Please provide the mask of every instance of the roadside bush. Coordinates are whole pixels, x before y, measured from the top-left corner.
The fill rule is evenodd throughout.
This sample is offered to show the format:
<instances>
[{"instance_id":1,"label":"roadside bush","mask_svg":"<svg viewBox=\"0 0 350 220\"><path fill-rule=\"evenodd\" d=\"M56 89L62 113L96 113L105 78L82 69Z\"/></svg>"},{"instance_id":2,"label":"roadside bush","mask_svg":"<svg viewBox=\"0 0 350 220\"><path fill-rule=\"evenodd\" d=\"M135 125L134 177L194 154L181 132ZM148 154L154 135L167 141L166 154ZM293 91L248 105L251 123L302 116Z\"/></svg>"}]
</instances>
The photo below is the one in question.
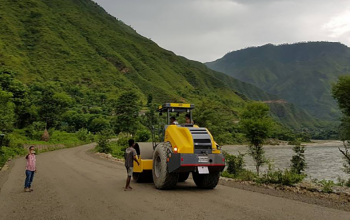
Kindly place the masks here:
<instances>
[{"instance_id":1,"label":"roadside bush","mask_svg":"<svg viewBox=\"0 0 350 220\"><path fill-rule=\"evenodd\" d=\"M14 132L5 136L4 140L2 144L4 145L2 146L7 146L11 148L23 148L23 146L26 142L27 141L25 136L22 135L20 130L16 130L16 132ZM22 132L23 134L23 131Z\"/></svg>"},{"instance_id":2,"label":"roadside bush","mask_svg":"<svg viewBox=\"0 0 350 220\"><path fill-rule=\"evenodd\" d=\"M1 150L2 155L4 155L10 158L15 157L17 155L23 155L27 153L27 150L21 147L8 147L2 146L0 152Z\"/></svg>"},{"instance_id":3,"label":"roadside bush","mask_svg":"<svg viewBox=\"0 0 350 220\"><path fill-rule=\"evenodd\" d=\"M79 140L84 141L84 142L87 141L93 141L94 139L93 133L92 135L87 129L83 128L82 128L77 132L76 133L76 134Z\"/></svg>"},{"instance_id":4,"label":"roadside bush","mask_svg":"<svg viewBox=\"0 0 350 220\"><path fill-rule=\"evenodd\" d=\"M136 132L135 141L138 142L146 142L150 139L151 135L151 133L149 131L145 130L140 130Z\"/></svg>"},{"instance_id":5,"label":"roadside bush","mask_svg":"<svg viewBox=\"0 0 350 220\"><path fill-rule=\"evenodd\" d=\"M302 181L306 176L305 174L298 174L290 170L287 169L283 171L282 170L272 171L268 171L258 178L256 182L258 183L265 184L279 184L284 185L291 186Z\"/></svg>"},{"instance_id":6,"label":"roadside bush","mask_svg":"<svg viewBox=\"0 0 350 220\"><path fill-rule=\"evenodd\" d=\"M64 131L55 130L57 131L53 131L50 137L50 139L48 143L53 144L77 144L82 142L82 141L78 139L77 135L74 133L68 133Z\"/></svg>"},{"instance_id":7,"label":"roadside bush","mask_svg":"<svg viewBox=\"0 0 350 220\"><path fill-rule=\"evenodd\" d=\"M332 187L336 185L333 181L329 180L322 180L318 182L322 185L322 192L327 193L329 193L333 192Z\"/></svg>"},{"instance_id":8,"label":"roadside bush","mask_svg":"<svg viewBox=\"0 0 350 220\"><path fill-rule=\"evenodd\" d=\"M251 171L243 168L244 166L244 158L245 154L238 153L240 154L236 155L233 155L228 153L224 151L223 154L224 154L227 167L227 170L223 171L221 175L224 177L232 178L237 179L244 181L253 181L256 179L257 175Z\"/></svg>"},{"instance_id":9,"label":"roadside bush","mask_svg":"<svg viewBox=\"0 0 350 220\"><path fill-rule=\"evenodd\" d=\"M233 174L231 174L227 171L223 171L221 174L221 176L229 178L236 179L244 181L255 181L257 177L257 175L253 172L249 170L243 169L240 172L235 175Z\"/></svg>"},{"instance_id":10,"label":"roadside bush","mask_svg":"<svg viewBox=\"0 0 350 220\"><path fill-rule=\"evenodd\" d=\"M241 180L244 181L254 181L257 177L257 175L253 172L249 170L245 169L241 170L236 176L236 178Z\"/></svg>"},{"instance_id":11,"label":"roadside bush","mask_svg":"<svg viewBox=\"0 0 350 220\"><path fill-rule=\"evenodd\" d=\"M229 173L229 172L225 170L225 172L224 170L221 174L222 177L232 178L233 179L236 177L234 175Z\"/></svg>"},{"instance_id":12,"label":"roadside bush","mask_svg":"<svg viewBox=\"0 0 350 220\"><path fill-rule=\"evenodd\" d=\"M112 135L112 132L108 130L104 130L100 132L99 132L97 136L97 143L96 150L101 153L112 153L112 149L109 138L110 139Z\"/></svg>"},{"instance_id":13,"label":"roadside bush","mask_svg":"<svg viewBox=\"0 0 350 220\"><path fill-rule=\"evenodd\" d=\"M291 169L292 171L298 174L301 174L305 169L307 165L305 161L305 157L304 152L305 154L305 147L303 146L297 145L293 147L293 152L294 150L295 154L292 158L291 161L292 162Z\"/></svg>"},{"instance_id":14,"label":"roadside bush","mask_svg":"<svg viewBox=\"0 0 350 220\"><path fill-rule=\"evenodd\" d=\"M125 150L126 149L125 146L120 146L117 141L111 141L110 143L112 151L112 153L111 151L112 156L117 158L122 159L124 158Z\"/></svg>"},{"instance_id":15,"label":"roadside bush","mask_svg":"<svg viewBox=\"0 0 350 220\"><path fill-rule=\"evenodd\" d=\"M223 154L224 154L226 163L228 167L227 168L227 172L231 174L236 175L242 171L243 171L244 162L244 158L245 154L238 153L240 154L238 155L233 155L228 153L224 151Z\"/></svg>"},{"instance_id":16,"label":"roadside bush","mask_svg":"<svg viewBox=\"0 0 350 220\"><path fill-rule=\"evenodd\" d=\"M25 155L27 152L27 150L22 147L8 147L2 146L0 149L0 167L1 167L6 163L9 158L12 158L16 156L17 155Z\"/></svg>"},{"instance_id":17,"label":"roadside bush","mask_svg":"<svg viewBox=\"0 0 350 220\"><path fill-rule=\"evenodd\" d=\"M42 136L43 132L45 129L45 122L33 122L32 124L25 129L25 135L28 137L33 140L40 140Z\"/></svg>"},{"instance_id":18,"label":"roadside bush","mask_svg":"<svg viewBox=\"0 0 350 220\"><path fill-rule=\"evenodd\" d=\"M120 136L117 141L118 146L120 146L125 150L128 146L128 140L131 139L126 136Z\"/></svg>"},{"instance_id":19,"label":"roadside bush","mask_svg":"<svg viewBox=\"0 0 350 220\"><path fill-rule=\"evenodd\" d=\"M120 134L117 141L111 141L110 143L112 151L112 153L111 153L113 157L120 158L120 159L124 158L125 151L128 146L128 143L129 137L121 135Z\"/></svg>"}]
</instances>

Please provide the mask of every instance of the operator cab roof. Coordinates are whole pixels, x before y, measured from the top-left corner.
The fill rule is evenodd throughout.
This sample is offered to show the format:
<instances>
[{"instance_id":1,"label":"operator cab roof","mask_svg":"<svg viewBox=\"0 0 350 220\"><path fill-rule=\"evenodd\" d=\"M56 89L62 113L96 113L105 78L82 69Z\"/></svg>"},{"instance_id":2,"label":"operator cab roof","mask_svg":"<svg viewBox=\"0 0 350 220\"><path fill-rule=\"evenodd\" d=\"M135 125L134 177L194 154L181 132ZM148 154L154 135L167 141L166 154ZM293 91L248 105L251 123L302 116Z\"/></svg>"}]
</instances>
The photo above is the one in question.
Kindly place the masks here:
<instances>
[{"instance_id":1,"label":"operator cab roof","mask_svg":"<svg viewBox=\"0 0 350 220\"><path fill-rule=\"evenodd\" d=\"M194 104L178 103L166 103L161 106L159 106L158 111L161 112L167 112L169 109L169 112L180 112L178 113L186 112L190 112L190 110L194 109Z\"/></svg>"}]
</instances>

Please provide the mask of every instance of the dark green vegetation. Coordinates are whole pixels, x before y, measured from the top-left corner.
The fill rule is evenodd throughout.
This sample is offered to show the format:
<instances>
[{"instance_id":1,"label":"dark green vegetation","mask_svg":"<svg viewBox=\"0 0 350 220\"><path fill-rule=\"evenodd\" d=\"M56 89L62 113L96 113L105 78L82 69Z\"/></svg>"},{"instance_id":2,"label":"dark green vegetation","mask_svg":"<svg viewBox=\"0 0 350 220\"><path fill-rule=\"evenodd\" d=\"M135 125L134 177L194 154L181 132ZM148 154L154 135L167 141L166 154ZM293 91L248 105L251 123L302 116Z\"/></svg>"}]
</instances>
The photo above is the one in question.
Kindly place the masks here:
<instances>
[{"instance_id":1,"label":"dark green vegetation","mask_svg":"<svg viewBox=\"0 0 350 220\"><path fill-rule=\"evenodd\" d=\"M344 172L350 174L350 76L341 76L336 84L333 85L332 90L333 97L337 100L339 107L341 110L343 114L342 118L342 122L339 128L340 130L340 137L343 142L343 149L339 148L339 150L342 154L344 158ZM348 183L350 183L350 179L349 178Z\"/></svg>"},{"instance_id":2,"label":"dark green vegetation","mask_svg":"<svg viewBox=\"0 0 350 220\"><path fill-rule=\"evenodd\" d=\"M121 135L118 139L119 140L115 140L111 139L113 135L112 131L104 130L97 135L97 145L95 149L94 150L101 153L110 154L115 158L124 159L124 154L127 147L129 138L126 136Z\"/></svg>"},{"instance_id":3,"label":"dark green vegetation","mask_svg":"<svg viewBox=\"0 0 350 220\"><path fill-rule=\"evenodd\" d=\"M292 163L291 168L292 171L298 174L300 174L304 171L307 166L305 159L305 147L299 144L293 147L293 151L295 152L295 155L292 157L291 162Z\"/></svg>"},{"instance_id":4,"label":"dark green vegetation","mask_svg":"<svg viewBox=\"0 0 350 220\"><path fill-rule=\"evenodd\" d=\"M268 106L260 103L253 103L248 105L242 115L241 123L246 136L250 143L247 154L253 158L256 168L256 174L251 171L244 168L245 163L244 158L246 154L242 154L234 155L224 152L227 168L221 175L225 177L246 181L253 181L259 184L278 184L291 186L302 181L307 176L303 172L306 167L305 154L305 148L300 146L300 141L297 144L293 149L295 153L290 161L291 161L291 168L283 170L273 168L273 166L268 159L266 159L264 154L263 143L271 129L264 127L272 123L271 119L268 116ZM267 171L260 173L259 168L268 162L269 167Z\"/></svg>"},{"instance_id":5,"label":"dark green vegetation","mask_svg":"<svg viewBox=\"0 0 350 220\"><path fill-rule=\"evenodd\" d=\"M79 1L69 0L63 2L59 0L38 0L10 1L2 0L5 10L1 11L0 23L3 30L0 37L1 43L1 50L0 63L2 68L16 73L16 78L27 84L34 82L53 82L55 87L61 89L78 103L90 108L96 106L101 106L107 101L116 97L123 91L134 89L144 103L150 93L154 102L175 101L198 101L203 98L215 99L237 108L243 103L243 99L230 87L223 85L222 80L229 78L222 74L222 79L216 78L216 73L208 69L203 65L187 60L161 48L153 42L139 35L131 28L108 14L96 4L89 0L83 0Z\"/></svg>"},{"instance_id":6,"label":"dark green vegetation","mask_svg":"<svg viewBox=\"0 0 350 220\"><path fill-rule=\"evenodd\" d=\"M246 137L249 143L249 149L248 154L253 158L256 167L257 175L259 175L259 170L260 166L261 166L267 162L266 157L265 159L263 145L265 141L270 135L272 129L273 123L272 119L269 116L269 108L266 104L260 103L249 103L246 107L242 114L240 123L242 130Z\"/></svg>"},{"instance_id":7,"label":"dark green vegetation","mask_svg":"<svg viewBox=\"0 0 350 220\"><path fill-rule=\"evenodd\" d=\"M306 111L305 115L309 114L319 119L330 121L339 119L340 113L334 100L331 95L331 84L336 81L338 76L346 74L350 74L350 49L346 46L339 43L323 42L310 42L306 43L301 43L281 45L277 46L270 44L259 47L255 47L244 49L226 54L223 58L206 64L213 69L227 74L245 82L253 84L268 93L277 95L282 99L294 104Z\"/></svg>"},{"instance_id":8,"label":"dark green vegetation","mask_svg":"<svg viewBox=\"0 0 350 220\"><path fill-rule=\"evenodd\" d=\"M259 184L277 184L291 186L302 181L306 176L305 174L300 174L293 171L293 169L289 170L287 169L283 171L278 169L279 170L273 170L271 166L269 166L269 169L260 175L256 174L251 171L244 168L244 158L245 154L233 155L227 154L229 153L224 152L226 160L227 166L227 170L220 174L224 177L232 178L244 181L251 181L255 182Z\"/></svg>"},{"instance_id":9,"label":"dark green vegetation","mask_svg":"<svg viewBox=\"0 0 350 220\"><path fill-rule=\"evenodd\" d=\"M196 104L195 120L199 125L208 127L219 144L246 142L237 123L241 111L249 100L247 97L259 97L269 100L271 95L263 92L255 86L241 82L225 74L212 71L203 64L185 59L161 48L155 43L139 34L121 21L111 16L91 0L1 0L0 19L0 95L1 99L0 116L0 131L9 139L11 133L18 132L25 143L39 140L45 127L51 130L73 134L85 141L91 140L92 135L107 131L116 134L120 132L135 135L137 141L149 141L151 124L156 121L153 107L163 102L189 102ZM294 139L292 131L286 129L276 129L272 135ZM137 115L140 109L144 112L151 111L140 117ZM110 152L107 141L104 144ZM9 142L1 145L10 146Z\"/></svg>"}]
</instances>

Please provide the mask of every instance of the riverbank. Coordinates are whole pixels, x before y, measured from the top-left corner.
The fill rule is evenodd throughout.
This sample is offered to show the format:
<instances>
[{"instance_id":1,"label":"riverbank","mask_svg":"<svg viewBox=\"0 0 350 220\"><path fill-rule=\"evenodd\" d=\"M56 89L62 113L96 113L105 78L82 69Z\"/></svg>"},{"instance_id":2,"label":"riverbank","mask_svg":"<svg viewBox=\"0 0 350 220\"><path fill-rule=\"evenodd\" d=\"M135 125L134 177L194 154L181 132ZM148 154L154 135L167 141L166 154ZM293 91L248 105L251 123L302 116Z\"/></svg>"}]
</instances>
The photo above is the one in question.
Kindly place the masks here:
<instances>
[{"instance_id":1,"label":"riverbank","mask_svg":"<svg viewBox=\"0 0 350 220\"><path fill-rule=\"evenodd\" d=\"M312 143L304 143L305 147L305 158L307 165L305 172L309 181L313 179L326 180L330 180L337 182L339 178L348 180L350 176L343 171L343 164L344 162L343 155L339 152L338 147L343 147L343 143L340 141L315 141ZM269 160L269 164L276 170L278 169L282 170L286 169L290 169L292 157L295 153L292 145L278 145L274 146L268 145L264 145L265 157ZM244 168L255 172L255 164L251 157L247 153L249 147L242 145L231 145L227 146L223 146L222 150L230 154L237 155L240 153L247 154L243 157L245 163ZM269 166L267 164L261 167L261 172L267 171Z\"/></svg>"},{"instance_id":2,"label":"riverbank","mask_svg":"<svg viewBox=\"0 0 350 220\"><path fill-rule=\"evenodd\" d=\"M325 207L347 211L350 211L350 188L344 188L340 192L338 187L338 190L332 193L324 193L319 187L315 187L315 185L311 185L308 183L301 183L294 186L286 186L274 184L257 184L253 182L247 181L241 181L229 178L221 177L219 183L222 185L259 193L277 197L281 197L306 203L311 204L319 205Z\"/></svg>"},{"instance_id":3,"label":"riverbank","mask_svg":"<svg viewBox=\"0 0 350 220\"><path fill-rule=\"evenodd\" d=\"M343 142L338 140L311 140L311 142L304 143L306 142L301 143L302 146L309 147L330 147L332 146L339 147L343 146ZM284 141L280 141L278 144L270 145L271 144L264 145L264 148L272 148L281 147L292 148L296 145L289 145L288 142ZM243 147L247 147L249 145L245 144L240 144L242 145L224 145L222 146L222 150L224 150L227 148Z\"/></svg>"},{"instance_id":4,"label":"riverbank","mask_svg":"<svg viewBox=\"0 0 350 220\"><path fill-rule=\"evenodd\" d=\"M318 183L314 183L307 181L303 181L302 183L296 184L293 186L287 186L276 184L258 184L252 181L243 181L235 179L223 177L220 177L219 185L222 185L260 193L274 196L286 198L303 202L341 210L350 211L350 187L332 186L330 192L324 192L324 186ZM124 159L115 158L110 154L108 154L90 151L100 158L106 159L113 162L124 164ZM187 181L191 181L191 177L190 179Z\"/></svg>"}]
</instances>

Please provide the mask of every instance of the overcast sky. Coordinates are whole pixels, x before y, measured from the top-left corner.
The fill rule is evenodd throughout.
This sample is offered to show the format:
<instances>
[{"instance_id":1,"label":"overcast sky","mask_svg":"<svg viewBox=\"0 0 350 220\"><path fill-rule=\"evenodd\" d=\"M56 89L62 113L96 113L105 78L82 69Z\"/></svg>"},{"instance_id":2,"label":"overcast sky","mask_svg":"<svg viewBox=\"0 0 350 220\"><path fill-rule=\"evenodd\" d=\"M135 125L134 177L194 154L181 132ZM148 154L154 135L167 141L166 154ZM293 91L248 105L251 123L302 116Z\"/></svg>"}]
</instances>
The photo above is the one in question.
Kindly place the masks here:
<instances>
[{"instance_id":1,"label":"overcast sky","mask_svg":"<svg viewBox=\"0 0 350 220\"><path fill-rule=\"evenodd\" d=\"M336 41L350 46L350 0L94 0L112 15L130 25L140 34L151 39L160 46L177 54L195 60L203 62L212 61L220 58L228 52L251 46L258 46L270 43L276 44L306 41Z\"/></svg>"}]
</instances>

